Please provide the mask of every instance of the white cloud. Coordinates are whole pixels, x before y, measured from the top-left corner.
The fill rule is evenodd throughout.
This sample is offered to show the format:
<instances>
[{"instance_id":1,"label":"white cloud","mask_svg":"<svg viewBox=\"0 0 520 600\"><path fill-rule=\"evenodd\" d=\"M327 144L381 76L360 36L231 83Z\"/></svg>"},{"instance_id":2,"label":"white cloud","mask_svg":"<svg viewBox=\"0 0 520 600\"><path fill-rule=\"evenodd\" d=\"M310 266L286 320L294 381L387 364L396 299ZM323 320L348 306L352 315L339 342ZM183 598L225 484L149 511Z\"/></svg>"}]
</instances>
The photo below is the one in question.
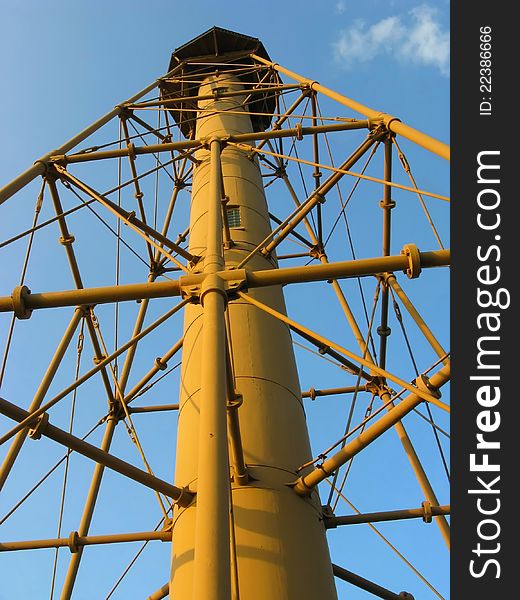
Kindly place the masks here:
<instances>
[{"instance_id":1,"label":"white cloud","mask_svg":"<svg viewBox=\"0 0 520 600\"><path fill-rule=\"evenodd\" d=\"M347 8L346 3L342 0L338 0L340 1L336 2L335 9L337 14L344 14Z\"/></svg>"},{"instance_id":2,"label":"white cloud","mask_svg":"<svg viewBox=\"0 0 520 600\"><path fill-rule=\"evenodd\" d=\"M359 61L367 62L383 54L393 56L401 61L437 67L443 75L449 75L449 31L444 31L436 18L436 10L428 5L421 5L414 8L405 16L390 16L369 26L363 21L357 21L349 28L341 32L339 38L333 45L335 57L348 67Z\"/></svg>"}]
</instances>

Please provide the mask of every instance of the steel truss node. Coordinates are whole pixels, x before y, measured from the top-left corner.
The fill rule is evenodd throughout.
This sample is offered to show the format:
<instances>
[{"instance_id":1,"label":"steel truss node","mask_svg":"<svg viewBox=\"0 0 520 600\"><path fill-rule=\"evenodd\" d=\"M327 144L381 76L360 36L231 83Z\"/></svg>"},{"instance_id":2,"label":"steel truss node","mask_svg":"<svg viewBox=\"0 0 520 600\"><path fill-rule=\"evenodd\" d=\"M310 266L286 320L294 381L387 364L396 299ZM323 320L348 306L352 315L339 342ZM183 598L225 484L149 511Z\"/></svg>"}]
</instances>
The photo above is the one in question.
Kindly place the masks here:
<instances>
[{"instance_id":1,"label":"steel truss node","mask_svg":"<svg viewBox=\"0 0 520 600\"><path fill-rule=\"evenodd\" d=\"M3 456L0 484L9 505L2 515L1 552L54 549L50 597L73 598L78 579L96 545L162 541L154 557L168 546L172 570L149 580L149 598L222 600L264 598L337 598L335 578L381 598L413 598L410 592L392 592L367 555L363 576L347 569L351 555L336 552L345 525L362 525L378 534L417 576L415 597L440 597L431 569L425 577L372 523L407 522L421 549L442 538L449 549L447 439L449 352L445 347L449 253L441 241L447 230L445 192L415 183L415 168L403 151L418 145L439 172L446 167L437 158L449 159L449 147L386 113L376 111L272 62L260 41L216 27L174 51L168 72L57 149L46 154L0 191L0 202L19 203L18 213L0 246L12 269L0 289L0 315L7 326L0 378L3 385L0 412L7 418L0 434ZM39 520L32 530L35 539L11 541L26 525L36 491L54 489L59 523ZM358 510L349 499L363 497L359 490L385 480L387 469L396 489L380 486L374 506ZM92 534L106 522L138 533ZM24 217L30 197L36 201L32 224ZM174 483L170 483L174 442L177 446ZM59 468L63 482L45 485ZM128 573L127 568L108 593L110 598ZM15 376L30 363L26 382ZM38 249L52 269L42 270ZM66 538L62 532L70 521L74 530ZM131 511L133 493L142 507ZM422 527L434 521L439 532ZM108 507L105 490L115 499Z\"/></svg>"}]
</instances>

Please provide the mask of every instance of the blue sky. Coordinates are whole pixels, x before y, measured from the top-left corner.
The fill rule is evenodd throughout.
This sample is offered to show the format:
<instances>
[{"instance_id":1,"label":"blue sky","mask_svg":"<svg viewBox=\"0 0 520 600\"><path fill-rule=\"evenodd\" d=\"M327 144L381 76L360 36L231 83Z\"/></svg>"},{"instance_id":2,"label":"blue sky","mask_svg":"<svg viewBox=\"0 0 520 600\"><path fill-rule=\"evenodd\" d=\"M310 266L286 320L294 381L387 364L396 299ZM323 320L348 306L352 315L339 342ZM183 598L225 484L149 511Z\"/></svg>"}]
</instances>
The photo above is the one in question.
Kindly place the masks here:
<instances>
[{"instance_id":1,"label":"blue sky","mask_svg":"<svg viewBox=\"0 0 520 600\"><path fill-rule=\"evenodd\" d=\"M0 64L3 161L0 165L0 185L4 185L32 163L166 71L171 51L215 25L260 38L273 60L373 108L390 113L444 142L449 142L449 3L439 0L425 3L408 1L270 2L260 3L192 1L78 1L18 2L4 0L0 8L4 32L0 40ZM418 507L423 498L392 430L355 463L346 495L363 511ZM396 591L409 590L418 598L437 598L365 525L330 531L329 538L333 561ZM18 325L2 395L26 407L71 313L50 310ZM106 508L98 512L91 532L103 533L152 529L158 517L154 499L120 477L108 472L100 501ZM448 595L448 554L435 525L408 522L383 524L379 527L447 599ZM61 476L57 474L2 527L1 539L55 538ZM53 555L49 550L0 556L2 570L11 574L0 590L0 599L13 597L48 598ZM86 551L75 599L104 598L135 551L137 546L106 547ZM55 229L39 234L26 279L33 291L72 287ZM448 347L447 274L429 271L405 288L444 345ZM312 309L331 295L308 284L286 292L291 316L343 344L352 344L348 333L338 328L338 312L319 314ZM44 440L23 451L18 469L0 501L0 518L63 453ZM112 598L143 598L168 578L169 550L158 542L153 550L149 547ZM315 454L340 438L349 408L342 396L305 404ZM407 242L415 241L422 250L436 249L436 242L417 202L405 192L396 191L394 254ZM102 234L87 250L89 223L71 219L89 285L108 284L113 263L110 236ZM449 172L445 161L399 139L420 188L447 196ZM413 414L405 421L442 503L449 503L449 493L429 426ZM143 445L167 457L157 468L159 477L172 478L175 417L149 416L150 429L142 426ZM302 389L351 385L342 371L297 348ZM36 183L1 207L2 240L30 226L37 189ZM65 510L63 536L76 529L91 468L87 461L72 460L74 475ZM380 231L361 206L349 219L360 257L380 254ZM0 272L3 282L0 295L8 295L17 282L26 245L18 243L1 251ZM449 224L447 204L431 198L426 202L447 247ZM143 360L167 349L181 325L178 318L169 332L143 346ZM431 351L406 319L421 370L434 362ZM414 375L402 341L388 367L409 380ZM129 256L121 271L122 281L143 281L146 276L136 259ZM50 394L70 382L76 352L70 352ZM122 307L120 340L128 338L137 307ZM91 406L86 401L78 405L78 436L92 421ZM339 597L360 600L371 596L346 584L338 583ZM382 187L364 182L360 187L363 200L380 200ZM113 452L139 465L139 458L123 438ZM345 237L332 240L330 260L345 259ZM175 402L176 379L150 402ZM324 115L358 116L324 99ZM281 187L272 186L267 198L284 209ZM354 282L344 285L358 313L362 314ZM58 585L68 561L68 549L59 554ZM99 307L100 321L110 326L114 311ZM2 349L9 323L4 315L0 321L0 344ZM69 407L57 408L56 417L66 426ZM342 138L334 138L333 151L342 157ZM445 415L433 410L440 426L447 427ZM166 310L167 303L159 301L152 314ZM369 303L375 290L367 284L364 290ZM349 506L339 503L338 514L350 514ZM97 395L94 382L81 395ZM171 449L161 449L156 440L167 440ZM410 183L404 174L396 174L396 182ZM102 190L106 179L104 171L97 176ZM98 397L95 416L104 409ZM356 418L361 419L365 408L360 406ZM2 419L2 433L11 426ZM399 325L391 325L397 338ZM23 574L32 568L30 580Z\"/></svg>"}]
</instances>

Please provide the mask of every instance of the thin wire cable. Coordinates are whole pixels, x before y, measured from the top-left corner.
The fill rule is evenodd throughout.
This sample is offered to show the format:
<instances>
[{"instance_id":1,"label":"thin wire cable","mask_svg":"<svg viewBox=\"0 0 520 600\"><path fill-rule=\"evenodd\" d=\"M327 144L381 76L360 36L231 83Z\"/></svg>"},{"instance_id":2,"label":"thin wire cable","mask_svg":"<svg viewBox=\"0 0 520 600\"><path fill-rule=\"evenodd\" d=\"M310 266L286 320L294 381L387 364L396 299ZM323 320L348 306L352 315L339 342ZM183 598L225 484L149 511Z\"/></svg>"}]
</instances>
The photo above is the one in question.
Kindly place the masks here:
<instances>
[{"instance_id":1,"label":"thin wire cable","mask_svg":"<svg viewBox=\"0 0 520 600\"><path fill-rule=\"evenodd\" d=\"M60 219L76 212L81 209L91 205L97 201L94 198L87 200L82 200L82 204L78 205L51 218L34 227L28 229L0 243L0 249L1 249L51 224ZM155 167L138 176L130 179L121 184L121 186L117 186L108 190L101 195L108 196L130 185L136 181L143 179L156 171ZM168 161L162 164L161 168L167 166L187 157L192 155L198 148L180 154Z\"/></svg>"},{"instance_id":2,"label":"thin wire cable","mask_svg":"<svg viewBox=\"0 0 520 600\"><path fill-rule=\"evenodd\" d=\"M113 594L137 560L144 550L150 541L148 540L143 543L141 547L138 551L133 557L130 562L127 566L106 597L105 600L109 600L109 599ZM163 516L154 528L153 531L157 531L162 524L165 520L165 517ZM167 511L167 514L171 512L173 504L172 503Z\"/></svg>"},{"instance_id":3,"label":"thin wire cable","mask_svg":"<svg viewBox=\"0 0 520 600\"><path fill-rule=\"evenodd\" d=\"M65 463L62 486L60 504L57 532L56 538L60 538L61 534L64 510L68 477L70 462L70 454L67 452ZM81 326L78 335L76 364L75 369L75 380L78 380L84 341L84 330L85 318L83 317L81 322ZM50 600L53 600L59 553L59 547L55 548L50 591ZM77 392L77 387L73 392L72 397L68 433L72 434L73 429Z\"/></svg>"},{"instance_id":4,"label":"thin wire cable","mask_svg":"<svg viewBox=\"0 0 520 600\"><path fill-rule=\"evenodd\" d=\"M269 152L263 148L259 149L247 143L229 141L228 144L251 152L260 154L264 153L272 156L276 155L287 160L315 167L322 168L335 173L340 173L354 177L360 177L365 180L380 184L384 184L392 187L413 193L420 193L423 195L439 199L449 203L450 199L449 197L423 190L419 190L413 187L407 186L393 182L386 181L383 179L374 177L367 175L361 175L360 173L324 164L297 158L286 154Z\"/></svg>"},{"instance_id":5,"label":"thin wire cable","mask_svg":"<svg viewBox=\"0 0 520 600\"><path fill-rule=\"evenodd\" d=\"M16 511L50 476L67 458L73 451L69 449L66 454L53 465L27 493L0 519L0 526L11 517ZM81 439L82 441L86 440L99 426L105 422L106 417L102 417Z\"/></svg>"},{"instance_id":6,"label":"thin wire cable","mask_svg":"<svg viewBox=\"0 0 520 600\"><path fill-rule=\"evenodd\" d=\"M179 367L182 363L182 360L166 371L159 377L155 380L143 388L139 392L132 396L131 401L132 401L139 397L143 395L147 392L164 378L173 371Z\"/></svg>"},{"instance_id":7,"label":"thin wire cable","mask_svg":"<svg viewBox=\"0 0 520 600\"><path fill-rule=\"evenodd\" d=\"M364 340L363 358L366 358L376 311L379 299L381 285L381 281L378 280L374 294L373 301L372 311L365 341ZM358 392L357 388L352 399L351 405L344 432L345 435L350 429L354 413ZM339 475L340 469L337 469L334 474L332 483L335 487ZM341 491L346 479L346 474L348 474L353 459L352 458L344 478L340 487ZM358 373L356 384L356 388L359 387L361 379L361 373ZM331 490L327 501L327 505L330 505L333 490ZM345 446L346 441L342 441L341 448ZM370 406L373 402L373 395ZM367 415L365 412L365 418Z\"/></svg>"},{"instance_id":8,"label":"thin wire cable","mask_svg":"<svg viewBox=\"0 0 520 600\"><path fill-rule=\"evenodd\" d=\"M342 491L346 483L347 478L351 470L354 461L354 457L349 460L340 485L339 490ZM373 393L369 404L365 413L365 419L371 414L376 396L377 394ZM334 514L334 510L335 511L340 498L340 494L337 494L334 502L331 509ZM361 429L360 435L364 431L365 427L363 426ZM334 490L332 488L330 492L332 494Z\"/></svg>"},{"instance_id":9,"label":"thin wire cable","mask_svg":"<svg viewBox=\"0 0 520 600\"><path fill-rule=\"evenodd\" d=\"M159 153L152 153L152 156L155 157L156 161L156 165L158 164L162 170L166 173L173 183L175 183L174 175L173 177L166 168L166 166L170 163L162 163L159 159ZM140 139L144 142L146 141L143 138L141 133L137 130L137 128L132 120L130 120L129 123L130 125L137 134Z\"/></svg>"},{"instance_id":10,"label":"thin wire cable","mask_svg":"<svg viewBox=\"0 0 520 600\"><path fill-rule=\"evenodd\" d=\"M448 440L452 436L448 433L437 424L433 421L429 419L426 415L424 415L416 408L414 408L413 411L414 412L428 423L438 431L448 438Z\"/></svg>"},{"instance_id":11,"label":"thin wire cable","mask_svg":"<svg viewBox=\"0 0 520 600\"><path fill-rule=\"evenodd\" d=\"M298 472L309 466L314 464L321 460L325 460L328 454L345 440L359 430L364 428L366 424L396 400L405 390L403 389L399 394L394 396L383 405L373 412L354 428L315 458L300 466L295 470Z\"/></svg>"},{"instance_id":12,"label":"thin wire cable","mask_svg":"<svg viewBox=\"0 0 520 600\"><path fill-rule=\"evenodd\" d=\"M301 163L297 161L297 165L305 196L306 197L310 196L309 195L302 169ZM293 135L292 140L291 147L288 154L290 156L294 150L295 158L299 159L299 157L296 145L296 137ZM318 239L316 222L315 221L313 211L310 211L309 215L312 225L313 235ZM287 106L283 95L281 98L287 117L287 121L290 126L291 119L296 119L296 115L287 115ZM308 97L303 108L303 114L307 112L310 102L310 97ZM301 126L304 118L300 118L298 122ZM279 158L279 162L283 165L283 163ZM280 147L280 153L282 150Z\"/></svg>"},{"instance_id":13,"label":"thin wire cable","mask_svg":"<svg viewBox=\"0 0 520 600\"><path fill-rule=\"evenodd\" d=\"M342 217L343 217L349 238L350 243L351 242L350 229L346 216L345 211L356 189L361 181L359 176L354 183L350 192L344 203L342 197L340 190L339 183L336 186L338 190L339 200L340 198L341 209L324 243L324 247L327 245L337 226ZM360 174L364 174L380 144L378 140L372 148L370 153L366 161L361 170ZM328 143L326 148L329 148Z\"/></svg>"},{"instance_id":14,"label":"thin wire cable","mask_svg":"<svg viewBox=\"0 0 520 600\"><path fill-rule=\"evenodd\" d=\"M119 286L120 279L121 243L121 219L116 217L116 246L115 269L115 285ZM114 351L118 348L119 325L119 302L114 302ZM121 190L120 186L122 177L122 158L119 156L117 163L117 173L118 183L117 204L120 209L121 207ZM122 148L122 121L120 118L118 122L119 128L119 137L120 139L119 148ZM118 374L118 358L116 357L114 364L116 376Z\"/></svg>"},{"instance_id":15,"label":"thin wire cable","mask_svg":"<svg viewBox=\"0 0 520 600\"><path fill-rule=\"evenodd\" d=\"M324 355L300 343L293 339L292 341L293 345L297 346L307 351L312 354L313 354L334 365L343 370L348 372L346 367L340 363L331 359Z\"/></svg>"},{"instance_id":16,"label":"thin wire cable","mask_svg":"<svg viewBox=\"0 0 520 600\"><path fill-rule=\"evenodd\" d=\"M42 183L37 197L32 226L32 231L29 238L19 281L19 286L23 285L28 265L33 243L35 229L41 210L44 197L45 183L45 179L42 177ZM5 345L0 372L0 387L1 387L5 373L9 353L12 341L16 319L14 312L13 312L10 323Z\"/></svg>"},{"instance_id":17,"label":"thin wire cable","mask_svg":"<svg viewBox=\"0 0 520 600\"><path fill-rule=\"evenodd\" d=\"M412 174L410 166L406 157L402 151L395 137L396 136L392 136L392 140L396 147L400 161L404 171L406 172L409 178L417 192L417 194L428 221L437 240L441 249L445 249L444 248L443 244L430 214L419 190L416 183L415 179Z\"/></svg>"},{"instance_id":18,"label":"thin wire cable","mask_svg":"<svg viewBox=\"0 0 520 600\"><path fill-rule=\"evenodd\" d=\"M347 198L344 203L340 181L336 185L338 196L342 209L332 229L323 246L324 250L334 230L342 215L344 220L347 237L353 260L357 258L347 216L345 211L355 191L361 180L358 176ZM369 321L368 310L361 278L356 278L364 313L366 323L368 328ZM363 175L369 165L372 158L380 145L379 139L374 145L362 169L361 174ZM332 151L329 142L328 136L325 132L324 137L325 144L331 165L335 167ZM370 343L373 357L377 361L377 352L373 338L370 335ZM322 118L321 106L316 95L316 111L320 118Z\"/></svg>"},{"instance_id":19,"label":"thin wire cable","mask_svg":"<svg viewBox=\"0 0 520 600\"><path fill-rule=\"evenodd\" d=\"M395 295L393 290L389 285L390 292L392 297L394 312L401 329L415 373L416 377L418 377L419 373L417 365L405 327L401 312ZM426 404L427 411L432 425L432 430L444 469L448 482L450 481L450 474L448 465L438 434L431 409L427 402Z\"/></svg>"},{"instance_id":20,"label":"thin wire cable","mask_svg":"<svg viewBox=\"0 0 520 600\"><path fill-rule=\"evenodd\" d=\"M130 439L137 448L146 469L150 475L154 474L146 457L141 443L133 422L126 402L115 372L112 364L108 364L109 368L115 387L116 394L125 414L124 422ZM91 319L97 332L104 353L108 356L107 348L104 341L98 319L91 308ZM166 510L160 492L153 490L156 496L163 514L166 515Z\"/></svg>"},{"instance_id":21,"label":"thin wire cable","mask_svg":"<svg viewBox=\"0 0 520 600\"><path fill-rule=\"evenodd\" d=\"M429 588L440 600L445 600L443 596L438 591L398 549L371 523L366 523L403 561ZM359 515L361 513L341 492L340 494L341 498ZM332 486L332 483L328 479L324 479L328 484Z\"/></svg>"}]
</instances>

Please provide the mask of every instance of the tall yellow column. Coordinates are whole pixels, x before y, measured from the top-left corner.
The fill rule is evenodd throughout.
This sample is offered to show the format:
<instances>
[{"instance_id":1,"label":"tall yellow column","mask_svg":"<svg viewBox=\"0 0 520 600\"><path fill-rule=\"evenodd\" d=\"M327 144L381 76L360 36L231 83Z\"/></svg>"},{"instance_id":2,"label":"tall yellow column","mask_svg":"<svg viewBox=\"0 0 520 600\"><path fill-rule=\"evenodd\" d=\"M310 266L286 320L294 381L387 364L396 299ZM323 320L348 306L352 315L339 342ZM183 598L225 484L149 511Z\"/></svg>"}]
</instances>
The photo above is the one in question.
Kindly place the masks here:
<instances>
[{"instance_id":1,"label":"tall yellow column","mask_svg":"<svg viewBox=\"0 0 520 600\"><path fill-rule=\"evenodd\" d=\"M319 499L316 493L309 498L302 498L288 485L297 478L296 468L312 458L290 333L287 326L248 303L232 299L227 306L228 337L236 391L244 400L238 411L244 456L250 478L247 484L239 486L230 467L234 536L225 536L220 529L219 539L235 539L238 586L241 600L293 600L297 598L335 599L336 594ZM207 424L208 402L221 402L222 378L218 379L219 393L208 382L218 369L224 372L225 356L216 362L208 379L208 355L216 350L207 346L207 341L218 338L207 330L220 325L219 307L208 310L207 298L225 302L215 283L210 285L201 304L186 307L175 480L176 485L188 485L201 495L190 507L175 509L170 598L188 600L228 599L228 586L211 579L218 570L212 561L229 566L229 553L216 543L208 543L207 527L217 526L206 520L218 512L208 507L208 498L214 497L219 504L229 491L229 477L206 471L211 462L211 431ZM224 145L221 154L223 193L228 199L226 206L233 244L223 252L226 270L234 267L270 233L270 222L259 166L246 153ZM210 140L252 131L251 118L241 105L247 94L218 100L218 91L243 90L242 82L228 74L207 76L199 90L200 95L215 94L215 99L199 102L195 137ZM204 149L198 152L193 182L190 224L190 252L204 257L195 270L214 272L214 249L209 235L215 198L214 166L216 152ZM286 312L281 286L250 290L250 295L281 312ZM246 266L255 270L277 268L276 259L257 255ZM233 599L238 596L230 574ZM228 518L217 527L228 527Z\"/></svg>"}]
</instances>

